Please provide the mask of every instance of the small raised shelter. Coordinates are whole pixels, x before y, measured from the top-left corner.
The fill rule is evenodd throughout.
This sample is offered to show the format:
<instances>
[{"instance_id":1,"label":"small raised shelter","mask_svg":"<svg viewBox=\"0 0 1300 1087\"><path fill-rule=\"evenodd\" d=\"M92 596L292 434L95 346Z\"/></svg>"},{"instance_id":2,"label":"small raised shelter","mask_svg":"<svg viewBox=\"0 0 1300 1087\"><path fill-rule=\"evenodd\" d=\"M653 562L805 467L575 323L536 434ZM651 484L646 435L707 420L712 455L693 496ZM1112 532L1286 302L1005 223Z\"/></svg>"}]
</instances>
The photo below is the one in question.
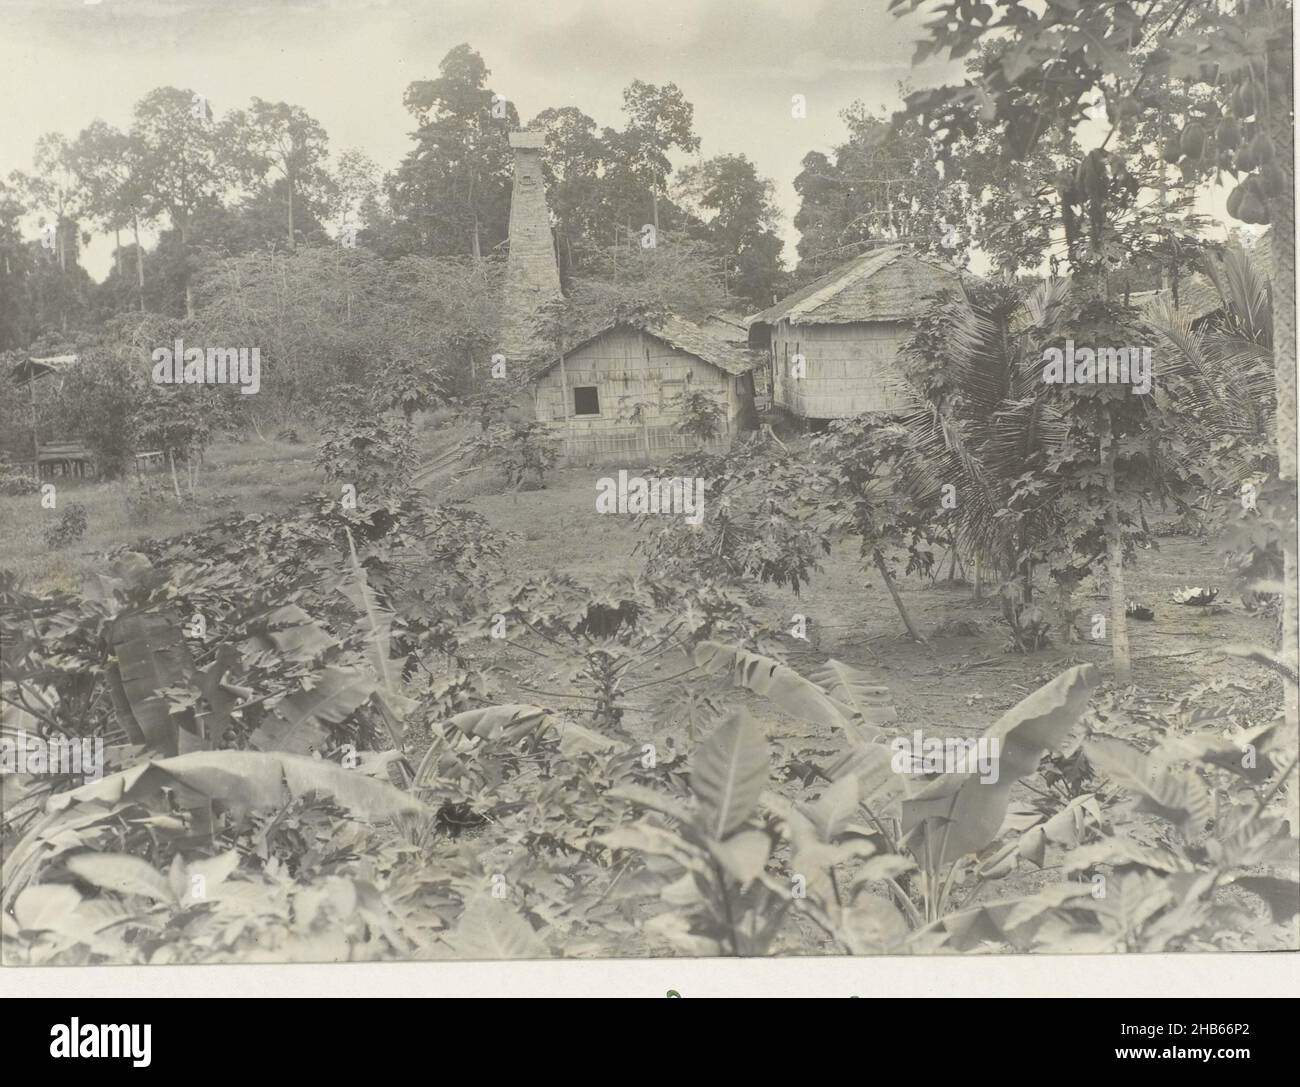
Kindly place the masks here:
<instances>
[{"instance_id":1,"label":"small raised shelter","mask_svg":"<svg viewBox=\"0 0 1300 1087\"><path fill-rule=\"evenodd\" d=\"M30 357L17 363L11 372L13 383L19 387L26 386L31 404L33 469L37 477L44 472L84 476L94 468L94 456L81 442L43 442L39 433L36 396L37 382L50 375L62 375L79 364L81 356L69 354L56 356Z\"/></svg>"}]
</instances>

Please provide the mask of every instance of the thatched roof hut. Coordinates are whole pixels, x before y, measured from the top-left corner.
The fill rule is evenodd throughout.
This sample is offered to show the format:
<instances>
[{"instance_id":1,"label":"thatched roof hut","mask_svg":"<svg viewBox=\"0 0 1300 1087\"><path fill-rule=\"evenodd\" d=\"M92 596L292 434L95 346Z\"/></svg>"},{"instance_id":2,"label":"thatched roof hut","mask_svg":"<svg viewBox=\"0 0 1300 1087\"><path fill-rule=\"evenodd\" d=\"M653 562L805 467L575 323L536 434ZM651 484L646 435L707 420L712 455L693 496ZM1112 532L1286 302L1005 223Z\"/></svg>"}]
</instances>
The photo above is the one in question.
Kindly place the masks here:
<instances>
[{"instance_id":1,"label":"thatched roof hut","mask_svg":"<svg viewBox=\"0 0 1300 1087\"><path fill-rule=\"evenodd\" d=\"M772 376L773 404L794 414L809 419L843 418L867 412L891 412L903 405L895 360L897 351L926 300L944 290L959 290L962 281L959 270L895 244L868 251L749 319L749 346L767 351Z\"/></svg>"}]
</instances>

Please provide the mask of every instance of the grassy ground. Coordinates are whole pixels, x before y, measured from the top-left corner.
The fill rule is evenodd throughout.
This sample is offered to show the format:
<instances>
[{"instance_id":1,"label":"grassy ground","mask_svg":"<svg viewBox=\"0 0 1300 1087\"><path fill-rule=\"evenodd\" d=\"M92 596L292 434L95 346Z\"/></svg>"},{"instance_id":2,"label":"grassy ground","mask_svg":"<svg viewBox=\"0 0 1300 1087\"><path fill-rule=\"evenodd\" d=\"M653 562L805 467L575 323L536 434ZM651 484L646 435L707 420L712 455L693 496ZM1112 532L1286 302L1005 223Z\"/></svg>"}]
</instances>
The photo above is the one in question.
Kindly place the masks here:
<instances>
[{"instance_id":1,"label":"grassy ground","mask_svg":"<svg viewBox=\"0 0 1300 1087\"><path fill-rule=\"evenodd\" d=\"M198 529L205 520L238 512L255 513L282 508L323 485L322 473L313 467L314 442L247 441L215 443L198 470L194 494L191 498L182 465L179 477L183 499L175 499L170 470L150 471L140 483L134 478L110 482L54 477L56 508L43 509L40 494L0 496L0 566L16 571L30 590L78 590L87 574L104 567L99 557L108 549L143 538L164 538ZM86 508L87 531L80 540L58 548L47 547L44 534L74 502ZM152 490L155 500L142 506L141 497Z\"/></svg>"}]
</instances>

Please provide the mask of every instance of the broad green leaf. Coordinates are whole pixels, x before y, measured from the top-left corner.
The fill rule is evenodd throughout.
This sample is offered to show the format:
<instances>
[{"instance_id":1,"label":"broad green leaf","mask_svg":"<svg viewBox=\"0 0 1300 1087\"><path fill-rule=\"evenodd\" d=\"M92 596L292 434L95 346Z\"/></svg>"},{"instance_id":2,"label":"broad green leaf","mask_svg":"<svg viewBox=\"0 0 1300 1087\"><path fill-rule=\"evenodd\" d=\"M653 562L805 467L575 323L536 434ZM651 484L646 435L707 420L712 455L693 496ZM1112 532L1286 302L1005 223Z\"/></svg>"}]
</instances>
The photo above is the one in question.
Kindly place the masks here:
<instances>
[{"instance_id":1,"label":"broad green leaf","mask_svg":"<svg viewBox=\"0 0 1300 1087\"><path fill-rule=\"evenodd\" d=\"M1213 802L1209 791L1201 780L1192 773L1174 771L1150 758L1136 747L1114 737L1095 737L1085 743L1085 752L1091 764L1125 790L1138 796L1137 809L1150 812L1183 828L1186 833L1195 836L1203 833L1206 822L1213 815Z\"/></svg>"},{"instance_id":2,"label":"broad green leaf","mask_svg":"<svg viewBox=\"0 0 1300 1087\"><path fill-rule=\"evenodd\" d=\"M708 835L715 839L723 839L745 822L754 811L769 775L768 749L764 734L744 710L731 713L697 750L692 760L691 783L700 806L702 825Z\"/></svg>"},{"instance_id":3,"label":"broad green leaf","mask_svg":"<svg viewBox=\"0 0 1300 1087\"><path fill-rule=\"evenodd\" d=\"M622 824L597 836L594 840L612 850L630 850L649 855L667 857L679 864L690 867L696 864L698 857L680 836L665 827L658 826L643 819L637 822Z\"/></svg>"},{"instance_id":4,"label":"broad green leaf","mask_svg":"<svg viewBox=\"0 0 1300 1087\"><path fill-rule=\"evenodd\" d=\"M395 694L397 687L389 660L393 612L383 606L370 585L369 580L357 554L351 531L345 529L349 546L350 568L348 575L339 586L339 590L360 614L362 630L366 633L368 658L383 691Z\"/></svg>"},{"instance_id":5,"label":"broad green leaf","mask_svg":"<svg viewBox=\"0 0 1300 1087\"><path fill-rule=\"evenodd\" d=\"M826 789L815 802L802 805L801 810L811 822L824 842L831 842L841 833L857 810L859 802L859 783L857 777L849 775L839 779Z\"/></svg>"},{"instance_id":6,"label":"broad green leaf","mask_svg":"<svg viewBox=\"0 0 1300 1087\"><path fill-rule=\"evenodd\" d=\"M503 900L482 895L473 899L467 904L454 933L448 939L458 958L482 960L494 960L533 959L550 957L546 946L528 922L511 906Z\"/></svg>"},{"instance_id":7,"label":"broad green leaf","mask_svg":"<svg viewBox=\"0 0 1300 1087\"><path fill-rule=\"evenodd\" d=\"M54 795L47 804L47 812L61 812L73 805L97 801L113 804L154 800L165 788L179 791L183 798L219 801L238 808L279 808L291 799L312 792L330 796L363 820L386 820L400 814L420 814L426 810L422 803L391 785L323 760L279 753L224 750L199 752L168 759L152 760L71 791Z\"/></svg>"},{"instance_id":8,"label":"broad green leaf","mask_svg":"<svg viewBox=\"0 0 1300 1087\"><path fill-rule=\"evenodd\" d=\"M1191 870L1189 863L1170 850L1159 847L1146 846L1127 838L1107 837L1101 841L1079 846L1069 852L1064 859L1062 869L1065 874L1088 870L1100 865L1115 867L1134 865L1149 868L1157 872L1172 873Z\"/></svg>"},{"instance_id":9,"label":"broad green leaf","mask_svg":"<svg viewBox=\"0 0 1300 1087\"><path fill-rule=\"evenodd\" d=\"M868 737L884 735L876 726L896 720L897 711L888 687L873 683L868 673L833 659L828 659L822 668L808 677L810 681L822 687L837 702L851 707L868 727Z\"/></svg>"},{"instance_id":10,"label":"broad green leaf","mask_svg":"<svg viewBox=\"0 0 1300 1087\"><path fill-rule=\"evenodd\" d=\"M22 929L36 931L59 931L68 917L82 903L82 896L75 888L67 884L40 884L27 887L16 898L13 909L16 920Z\"/></svg>"},{"instance_id":11,"label":"broad green leaf","mask_svg":"<svg viewBox=\"0 0 1300 1087\"><path fill-rule=\"evenodd\" d=\"M712 957L721 954L722 948L718 941L693 933L690 928L690 920L674 909L655 916L644 924L643 931L648 937L661 939L677 950L698 957Z\"/></svg>"},{"instance_id":12,"label":"broad green leaf","mask_svg":"<svg viewBox=\"0 0 1300 1087\"><path fill-rule=\"evenodd\" d=\"M907 793L907 779L893 769L893 755L888 746L875 743L855 746L846 756L836 762L827 772L835 782L846 776L857 777L859 802L876 819L900 818L901 814L900 803Z\"/></svg>"},{"instance_id":13,"label":"broad green leaf","mask_svg":"<svg viewBox=\"0 0 1300 1087\"><path fill-rule=\"evenodd\" d=\"M443 722L443 729L455 728L467 735L493 741L503 739L507 742L513 742L541 724L550 711L536 706L520 704L506 704L467 711L457 714Z\"/></svg>"},{"instance_id":14,"label":"broad green leaf","mask_svg":"<svg viewBox=\"0 0 1300 1087\"><path fill-rule=\"evenodd\" d=\"M1040 917L1046 912L1060 908L1068 903L1085 900L1085 904L1095 901L1091 883L1066 883L1046 885L1033 895L1016 902L1002 924L1008 930L1017 928Z\"/></svg>"},{"instance_id":15,"label":"broad green leaf","mask_svg":"<svg viewBox=\"0 0 1300 1087\"><path fill-rule=\"evenodd\" d=\"M558 735L559 750L565 755L571 758L581 754L607 754L620 746L618 740L566 719L553 719L552 723Z\"/></svg>"},{"instance_id":16,"label":"broad green leaf","mask_svg":"<svg viewBox=\"0 0 1300 1087\"><path fill-rule=\"evenodd\" d=\"M879 896L867 895L841 912L839 930L853 955L884 954L896 953L907 940L909 932L906 920L893 903Z\"/></svg>"},{"instance_id":17,"label":"broad green leaf","mask_svg":"<svg viewBox=\"0 0 1300 1087\"><path fill-rule=\"evenodd\" d=\"M770 854L771 842L767 834L758 830L748 830L737 833L724 841L714 840L709 841L709 849L727 873L745 887L762 872Z\"/></svg>"},{"instance_id":18,"label":"broad green leaf","mask_svg":"<svg viewBox=\"0 0 1300 1087\"><path fill-rule=\"evenodd\" d=\"M899 854L883 853L869 857L855 875L850 885L850 894L869 884L895 878L916 868L915 861Z\"/></svg>"},{"instance_id":19,"label":"broad green leaf","mask_svg":"<svg viewBox=\"0 0 1300 1087\"><path fill-rule=\"evenodd\" d=\"M977 774L947 774L913 788L912 795L902 802L902 825L908 847L921 865L941 868L966 855L978 852L994 840L1003 822L1011 788L1018 779L1034 772L1046 750L1058 750L1085 710L1098 669L1090 664L1072 667L1010 708L983 736L998 743L998 781L984 783Z\"/></svg>"},{"instance_id":20,"label":"broad green leaf","mask_svg":"<svg viewBox=\"0 0 1300 1087\"><path fill-rule=\"evenodd\" d=\"M695 665L708 672L731 671L734 683L772 700L779 708L795 717L844 730L852 735L857 731L852 724L853 711L851 707L837 702L818 686L774 659L750 652L742 647L702 640L695 648L693 656Z\"/></svg>"},{"instance_id":21,"label":"broad green leaf","mask_svg":"<svg viewBox=\"0 0 1300 1087\"><path fill-rule=\"evenodd\" d=\"M321 750L329 741L331 726L340 724L372 697L376 689L374 679L360 672L347 671L339 668L328 668L314 675L311 688L299 690L281 699L253 733L250 740L263 752L273 751L304 755Z\"/></svg>"},{"instance_id":22,"label":"broad green leaf","mask_svg":"<svg viewBox=\"0 0 1300 1087\"><path fill-rule=\"evenodd\" d=\"M110 631L113 659L110 665L110 681L117 718L132 742L145 744L164 755L178 754L178 723L172 716L165 698L158 693L167 687L184 686L194 669L179 619L171 614L138 613L122 615L113 620Z\"/></svg>"},{"instance_id":23,"label":"broad green leaf","mask_svg":"<svg viewBox=\"0 0 1300 1087\"><path fill-rule=\"evenodd\" d=\"M1099 675L1096 665L1084 664L1069 669L1013 706L985 733L986 737L1000 739L999 766L1000 778L1017 780L1035 771L1043 755L1050 750L1059 750L1070 731L1083 714Z\"/></svg>"},{"instance_id":24,"label":"broad green leaf","mask_svg":"<svg viewBox=\"0 0 1300 1087\"><path fill-rule=\"evenodd\" d=\"M686 804L674 797L650 788L633 783L625 783L609 788L607 795L669 816L681 823L690 822L693 813Z\"/></svg>"},{"instance_id":25,"label":"broad green leaf","mask_svg":"<svg viewBox=\"0 0 1300 1087\"><path fill-rule=\"evenodd\" d=\"M166 877L140 858L128 854L84 853L67 859L65 865L73 874L95 886L127 895L140 895L164 902L175 902L175 897Z\"/></svg>"}]
</instances>

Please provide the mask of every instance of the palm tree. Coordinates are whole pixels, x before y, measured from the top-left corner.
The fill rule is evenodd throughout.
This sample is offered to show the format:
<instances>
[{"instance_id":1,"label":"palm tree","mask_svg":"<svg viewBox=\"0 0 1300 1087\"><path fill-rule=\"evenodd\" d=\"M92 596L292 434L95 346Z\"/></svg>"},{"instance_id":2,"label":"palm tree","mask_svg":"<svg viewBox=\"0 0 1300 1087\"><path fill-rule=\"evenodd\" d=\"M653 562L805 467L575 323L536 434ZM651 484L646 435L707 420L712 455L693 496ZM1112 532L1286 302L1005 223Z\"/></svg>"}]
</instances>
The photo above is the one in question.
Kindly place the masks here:
<instances>
[{"instance_id":1,"label":"palm tree","mask_svg":"<svg viewBox=\"0 0 1300 1087\"><path fill-rule=\"evenodd\" d=\"M1161 374L1155 388L1156 405L1172 437L1175 457L1181 464L1181 475L1203 487L1210 497L1228 488L1235 492L1243 481L1271 476L1278 468L1274 363L1272 340L1273 312L1270 284L1243 251L1235 247L1225 252L1221 262L1207 255L1202 267L1217 293L1221 308L1199 328L1192 327L1196 316L1161 299L1150 308L1147 319L1168 350L1161 353Z\"/></svg>"},{"instance_id":2,"label":"palm tree","mask_svg":"<svg viewBox=\"0 0 1300 1087\"><path fill-rule=\"evenodd\" d=\"M1025 601L1032 600L1033 565L1053 533L1060 484L1052 481L1037 489L1021 486L1026 475L1044 467L1051 452L1062 448L1068 437L1068 422L1050 399L1041 375L1043 347L1063 335L1068 314L1069 281L1049 280L1027 291L1013 284L970 288L939 303L924 331L906 344L900 358L916 404L900 421L910 436L910 447L898 464L898 482L913 502L924 508L949 509L953 544L989 566L1019 576Z\"/></svg>"},{"instance_id":3,"label":"palm tree","mask_svg":"<svg viewBox=\"0 0 1300 1087\"><path fill-rule=\"evenodd\" d=\"M1162 354L1162 376L1156 387L1156 402L1180 468L1178 474L1204 490L1207 520L1216 494L1260 486L1279 471L1278 455L1272 295L1268 279L1243 250L1233 247L1219 261L1207 255L1202 266L1217 293L1220 306L1200 328L1192 328L1196 316L1162 301L1151 307L1148 320L1169 350ZM1248 608L1255 604L1258 583L1281 580L1285 568L1280 549L1251 545L1234 554L1236 576L1245 583L1241 596Z\"/></svg>"}]
</instances>

